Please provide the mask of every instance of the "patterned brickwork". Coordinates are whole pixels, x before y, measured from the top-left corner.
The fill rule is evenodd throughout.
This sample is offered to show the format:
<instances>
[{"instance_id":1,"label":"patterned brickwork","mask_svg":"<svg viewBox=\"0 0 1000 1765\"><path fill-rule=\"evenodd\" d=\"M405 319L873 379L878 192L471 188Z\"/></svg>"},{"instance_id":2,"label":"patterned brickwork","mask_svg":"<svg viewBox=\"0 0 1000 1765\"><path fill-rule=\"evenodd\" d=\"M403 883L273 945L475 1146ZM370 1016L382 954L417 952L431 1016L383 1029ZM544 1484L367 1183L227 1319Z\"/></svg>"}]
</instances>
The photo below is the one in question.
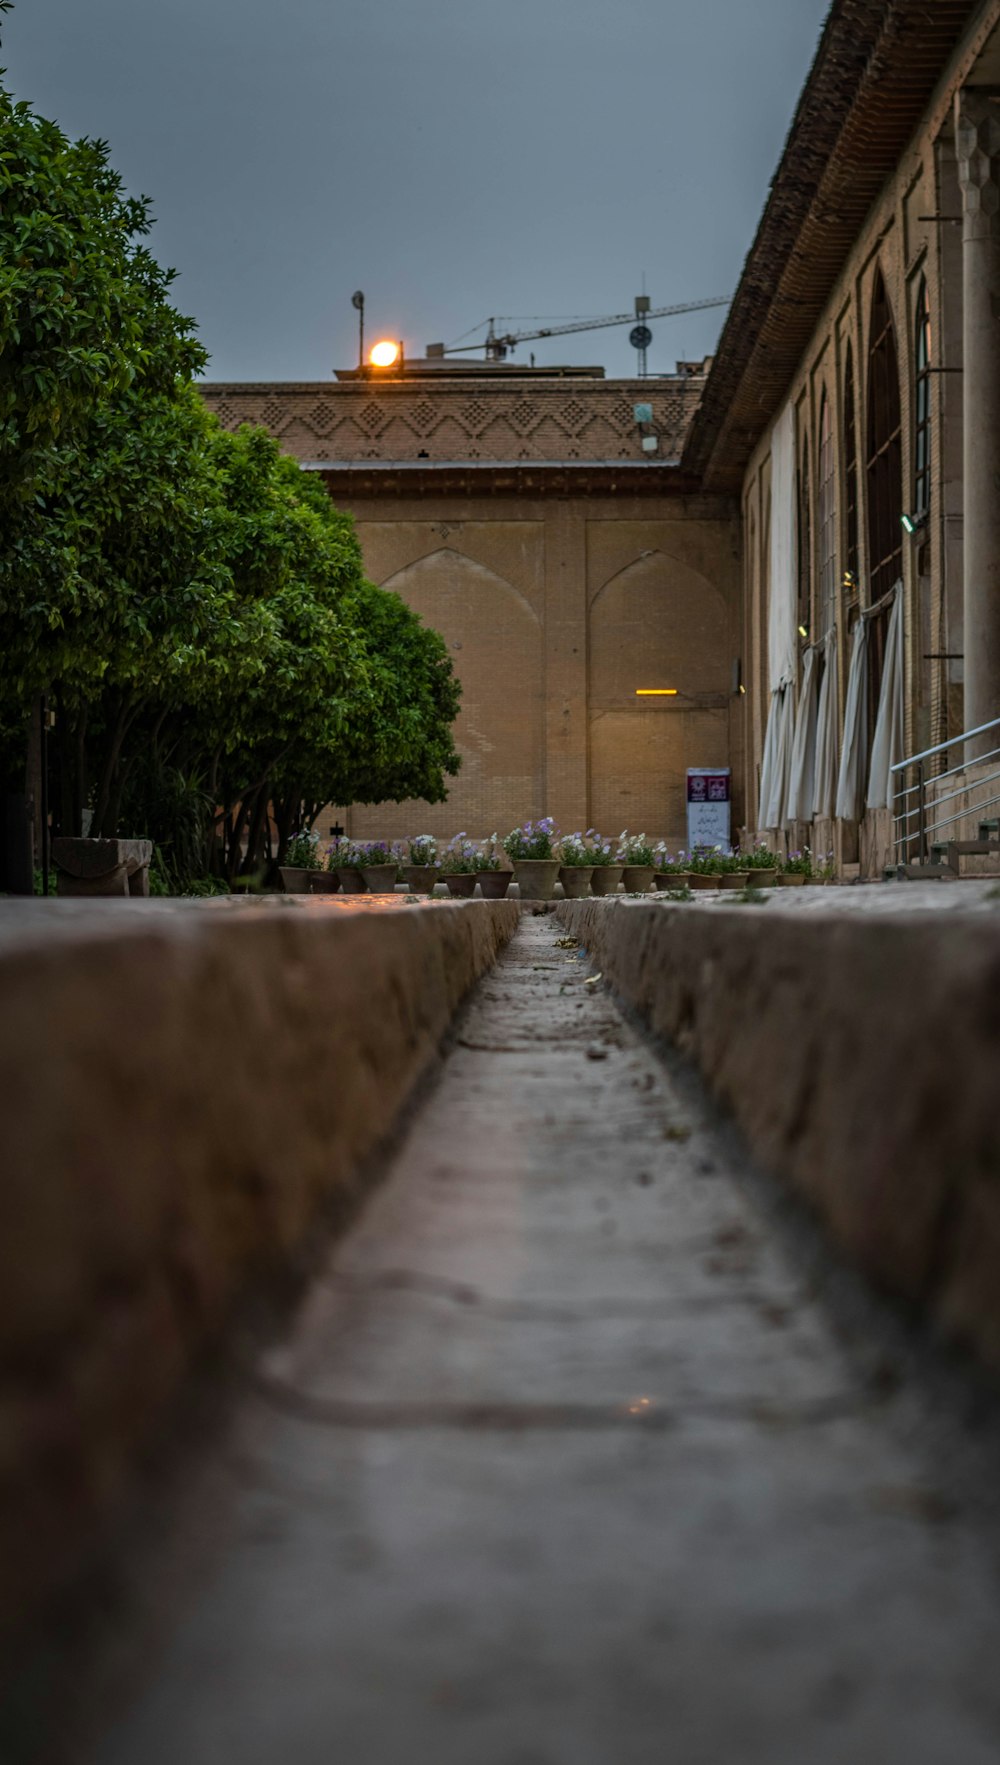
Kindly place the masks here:
<instances>
[{"instance_id":1,"label":"patterned brickwork","mask_svg":"<svg viewBox=\"0 0 1000 1765\"><path fill-rule=\"evenodd\" d=\"M660 459L677 459L700 398L705 377L698 375L650 381L532 381L528 378L491 382L486 375L474 381L347 383L205 384L201 390L206 403L227 429L235 429L243 422L264 425L280 440L283 450L297 459L335 463L481 461L587 462L643 459L642 433L633 413L637 401L651 405Z\"/></svg>"}]
</instances>

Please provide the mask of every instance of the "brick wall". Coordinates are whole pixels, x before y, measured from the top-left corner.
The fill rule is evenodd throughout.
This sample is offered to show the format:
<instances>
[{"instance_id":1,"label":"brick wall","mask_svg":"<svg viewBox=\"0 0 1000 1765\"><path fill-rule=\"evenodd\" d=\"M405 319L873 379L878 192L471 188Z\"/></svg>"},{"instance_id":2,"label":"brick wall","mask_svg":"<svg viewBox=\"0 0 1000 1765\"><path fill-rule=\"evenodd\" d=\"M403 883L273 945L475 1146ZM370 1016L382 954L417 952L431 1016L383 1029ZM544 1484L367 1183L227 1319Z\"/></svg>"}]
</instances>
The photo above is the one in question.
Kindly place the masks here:
<instances>
[{"instance_id":1,"label":"brick wall","mask_svg":"<svg viewBox=\"0 0 1000 1765\"><path fill-rule=\"evenodd\" d=\"M323 475L334 501L354 515L370 579L397 592L445 638L464 691L455 737L464 763L445 804L330 805L317 824L324 838L338 818L356 838L502 833L524 818L552 814L566 831L595 824L613 834L626 825L682 843L685 835L683 781L686 766L735 763L741 732L730 696L731 666L741 647L738 522L728 499L698 497L662 462L677 454L705 382L698 374L654 381L548 380L485 375L462 381L203 387L205 400L229 428L247 420L267 425L286 451ZM635 403L650 403L660 448L655 462L643 453ZM677 686L677 701L637 701L636 686Z\"/></svg>"}]
</instances>

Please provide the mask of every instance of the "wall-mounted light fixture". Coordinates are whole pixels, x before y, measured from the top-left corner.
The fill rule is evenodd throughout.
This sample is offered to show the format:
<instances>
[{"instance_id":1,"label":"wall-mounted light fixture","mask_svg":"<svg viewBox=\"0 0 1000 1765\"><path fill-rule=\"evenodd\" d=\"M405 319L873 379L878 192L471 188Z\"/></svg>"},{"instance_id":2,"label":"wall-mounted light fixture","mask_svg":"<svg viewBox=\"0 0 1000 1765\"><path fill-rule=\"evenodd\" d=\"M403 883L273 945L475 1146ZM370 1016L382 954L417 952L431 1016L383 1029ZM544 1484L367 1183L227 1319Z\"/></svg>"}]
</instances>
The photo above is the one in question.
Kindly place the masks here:
<instances>
[{"instance_id":1,"label":"wall-mounted light fixture","mask_svg":"<svg viewBox=\"0 0 1000 1765\"><path fill-rule=\"evenodd\" d=\"M650 697L653 696L678 696L678 689L668 689L661 688L657 689L635 689L636 696Z\"/></svg>"},{"instance_id":2,"label":"wall-mounted light fixture","mask_svg":"<svg viewBox=\"0 0 1000 1765\"><path fill-rule=\"evenodd\" d=\"M904 530L908 535L913 536L927 523L928 511L924 510L913 514L905 513L901 516L901 524Z\"/></svg>"}]
</instances>

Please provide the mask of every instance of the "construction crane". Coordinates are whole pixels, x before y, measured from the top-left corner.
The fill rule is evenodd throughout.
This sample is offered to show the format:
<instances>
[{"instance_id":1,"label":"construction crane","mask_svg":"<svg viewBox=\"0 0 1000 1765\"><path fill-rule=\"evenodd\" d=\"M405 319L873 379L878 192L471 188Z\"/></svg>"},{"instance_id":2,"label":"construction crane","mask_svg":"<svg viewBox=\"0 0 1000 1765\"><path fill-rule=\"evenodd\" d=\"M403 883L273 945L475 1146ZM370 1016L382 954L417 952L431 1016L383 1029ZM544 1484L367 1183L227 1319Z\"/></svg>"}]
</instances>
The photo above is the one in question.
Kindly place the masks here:
<instances>
[{"instance_id":1,"label":"construction crane","mask_svg":"<svg viewBox=\"0 0 1000 1765\"><path fill-rule=\"evenodd\" d=\"M495 318L487 320L487 337L479 343L450 346L439 343L427 344L426 354L429 359L484 349L486 360L501 361L520 343L632 323L633 330L629 338L639 355L639 374L644 378L646 371L646 353L653 338L647 320L675 316L729 305L730 297L717 297L652 309L647 295L635 297L635 312L572 321L532 330L498 333Z\"/></svg>"}]
</instances>

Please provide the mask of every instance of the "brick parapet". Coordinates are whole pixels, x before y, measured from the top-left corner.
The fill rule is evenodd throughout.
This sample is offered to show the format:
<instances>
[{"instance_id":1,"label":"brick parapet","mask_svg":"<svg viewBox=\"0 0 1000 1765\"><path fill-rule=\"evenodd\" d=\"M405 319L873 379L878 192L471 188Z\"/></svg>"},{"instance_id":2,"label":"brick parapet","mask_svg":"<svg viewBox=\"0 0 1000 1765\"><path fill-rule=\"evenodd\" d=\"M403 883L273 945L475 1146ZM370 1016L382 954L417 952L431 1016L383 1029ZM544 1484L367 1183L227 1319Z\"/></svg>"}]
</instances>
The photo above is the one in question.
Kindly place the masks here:
<instances>
[{"instance_id":1,"label":"brick parapet","mask_svg":"<svg viewBox=\"0 0 1000 1765\"><path fill-rule=\"evenodd\" d=\"M585 462L644 461L643 433L657 433L657 459L678 459L701 395L704 375L680 376L656 380L531 381L530 377L492 381L485 372L482 378L316 383L203 383L200 389L205 402L228 430L245 423L260 424L276 436L285 452L302 461L362 464L370 462ZM633 412L638 402L652 406L652 422L640 429Z\"/></svg>"}]
</instances>

